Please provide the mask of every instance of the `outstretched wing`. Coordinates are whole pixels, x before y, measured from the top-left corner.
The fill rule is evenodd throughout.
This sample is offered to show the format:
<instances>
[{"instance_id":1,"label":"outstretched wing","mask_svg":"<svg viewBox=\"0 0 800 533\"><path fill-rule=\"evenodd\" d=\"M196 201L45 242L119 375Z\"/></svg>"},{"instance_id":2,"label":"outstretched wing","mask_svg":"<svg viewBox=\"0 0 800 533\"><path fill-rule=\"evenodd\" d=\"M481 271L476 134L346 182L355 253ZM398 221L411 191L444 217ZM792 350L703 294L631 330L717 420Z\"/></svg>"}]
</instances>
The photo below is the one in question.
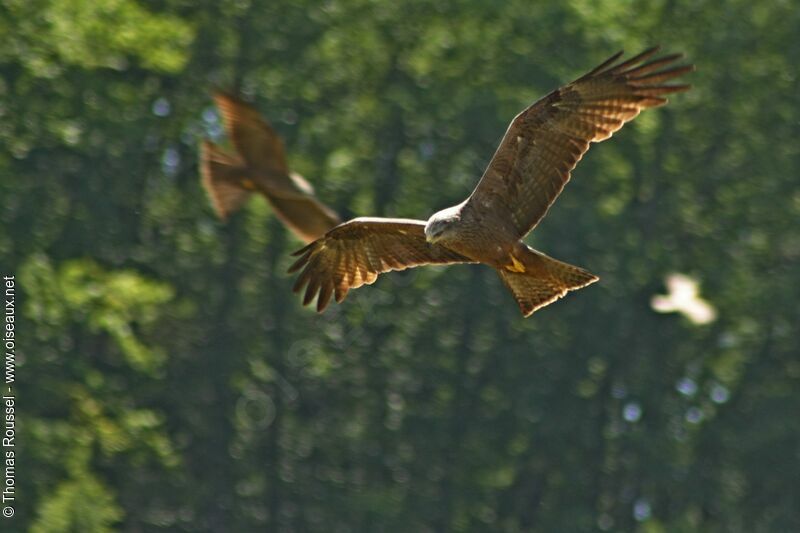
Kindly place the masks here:
<instances>
[{"instance_id":1,"label":"outstretched wing","mask_svg":"<svg viewBox=\"0 0 800 533\"><path fill-rule=\"evenodd\" d=\"M214 97L215 103L220 111L225 129L233 145L247 164L268 174L284 175L288 174L288 170L284 145L280 137L270 125L255 108L230 94L222 92L215 92Z\"/></svg>"},{"instance_id":2,"label":"outstretched wing","mask_svg":"<svg viewBox=\"0 0 800 533\"><path fill-rule=\"evenodd\" d=\"M645 109L668 103L664 95L687 90L691 86L664 83L692 70L694 66L671 66L680 54L668 55L647 61L659 50L657 46L625 61L615 64L623 52L619 52L588 73L571 83L552 92L523 111L513 120L480 181L468 200L469 207L500 217L511 217L508 221L521 238L537 225L568 181L572 170L592 143L605 140Z\"/></svg>"},{"instance_id":3,"label":"outstretched wing","mask_svg":"<svg viewBox=\"0 0 800 533\"><path fill-rule=\"evenodd\" d=\"M319 238L341 222L340 218L331 208L324 204L311 194L308 194L304 197L294 198L271 194L265 194L268 201L281 221L305 242L309 243ZM290 175L291 179L297 183L301 180L306 181L298 175ZM299 189L303 185L298 184Z\"/></svg>"},{"instance_id":4,"label":"outstretched wing","mask_svg":"<svg viewBox=\"0 0 800 533\"><path fill-rule=\"evenodd\" d=\"M440 245L427 243L424 233L425 222L416 220L360 217L342 224L332 229L323 237L294 253L299 259L290 267L289 272L302 270L293 288L293 292L299 292L306 286L303 304L308 305L318 293L317 310L322 312L327 306L333 294L338 303L345 298L349 290L374 282L380 273L429 264L443 264L472 262L471 260Z\"/></svg>"}]
</instances>

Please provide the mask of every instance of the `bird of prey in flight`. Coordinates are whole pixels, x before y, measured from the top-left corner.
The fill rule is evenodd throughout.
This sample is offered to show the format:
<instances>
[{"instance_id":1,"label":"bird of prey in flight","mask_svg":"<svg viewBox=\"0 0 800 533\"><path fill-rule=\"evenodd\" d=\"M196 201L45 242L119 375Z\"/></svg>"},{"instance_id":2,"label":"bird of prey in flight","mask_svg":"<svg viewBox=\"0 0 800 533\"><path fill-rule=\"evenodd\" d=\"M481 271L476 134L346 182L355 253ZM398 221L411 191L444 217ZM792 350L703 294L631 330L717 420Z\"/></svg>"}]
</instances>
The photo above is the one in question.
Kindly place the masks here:
<instances>
[{"instance_id":1,"label":"bird of prey in flight","mask_svg":"<svg viewBox=\"0 0 800 533\"><path fill-rule=\"evenodd\" d=\"M202 183L219 217L224 220L232 213L239 209L252 192L260 192L272 207L279 219L305 243L313 241L341 222L337 214L317 199L311 186L304 178L288 169L283 141L269 124L252 106L229 94L218 92L213 97L220 111L225 129L237 154L228 154L210 141L204 141L201 146L200 165Z\"/></svg>"},{"instance_id":2,"label":"bird of prey in flight","mask_svg":"<svg viewBox=\"0 0 800 533\"><path fill-rule=\"evenodd\" d=\"M645 109L666 104L666 95L687 90L690 85L666 83L694 69L689 65L674 65L680 54L654 57L658 50L657 46L622 62L620 51L586 74L540 99L514 118L478 184L469 197L458 205L437 212L427 220L376 218L357 218L336 226L320 238L295 253L299 257L289 272L301 271L293 289L296 293L306 287L303 303L308 305L317 295L317 311L324 311L332 296L340 303L351 289L373 283L380 273L428 264L483 263L495 268L525 317L572 291L586 286L600 279L586 270L556 260L528 246L521 240L538 224L570 178L570 173L593 142L605 140Z\"/></svg>"}]
</instances>

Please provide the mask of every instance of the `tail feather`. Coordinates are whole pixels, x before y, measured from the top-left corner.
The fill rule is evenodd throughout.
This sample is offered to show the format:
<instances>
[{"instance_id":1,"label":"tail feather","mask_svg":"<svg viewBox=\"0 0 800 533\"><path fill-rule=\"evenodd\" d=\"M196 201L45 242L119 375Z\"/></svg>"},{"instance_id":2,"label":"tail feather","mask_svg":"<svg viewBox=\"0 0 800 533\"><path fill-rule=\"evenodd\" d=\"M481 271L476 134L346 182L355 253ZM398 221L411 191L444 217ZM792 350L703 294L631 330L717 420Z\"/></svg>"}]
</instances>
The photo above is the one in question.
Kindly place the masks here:
<instances>
[{"instance_id":1,"label":"tail feather","mask_svg":"<svg viewBox=\"0 0 800 533\"><path fill-rule=\"evenodd\" d=\"M245 167L239 159L224 152L216 145L208 141L204 141L201 146L200 167L202 183L217 214L220 219L226 220L228 216L239 209L252 192L244 188L241 184L245 174Z\"/></svg>"},{"instance_id":2,"label":"tail feather","mask_svg":"<svg viewBox=\"0 0 800 533\"><path fill-rule=\"evenodd\" d=\"M528 260L535 259L536 267L526 272L521 273L498 269L498 273L506 286L511 292L518 304L523 315L527 317L537 310L549 304L562 297L569 291L580 289L598 280L598 277L581 268L558 261L536 251L528 249L537 256Z\"/></svg>"}]
</instances>

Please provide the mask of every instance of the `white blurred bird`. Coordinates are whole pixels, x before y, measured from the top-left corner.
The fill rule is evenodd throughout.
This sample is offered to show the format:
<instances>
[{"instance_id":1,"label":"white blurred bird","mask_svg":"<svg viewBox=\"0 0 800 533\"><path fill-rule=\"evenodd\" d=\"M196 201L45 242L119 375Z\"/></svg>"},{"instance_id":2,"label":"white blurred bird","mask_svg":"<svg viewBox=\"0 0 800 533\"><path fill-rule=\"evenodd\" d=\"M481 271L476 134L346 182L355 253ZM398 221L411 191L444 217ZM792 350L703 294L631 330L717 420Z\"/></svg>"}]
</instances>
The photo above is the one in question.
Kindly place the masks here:
<instances>
[{"instance_id":1,"label":"white blurred bird","mask_svg":"<svg viewBox=\"0 0 800 533\"><path fill-rule=\"evenodd\" d=\"M697 281L688 276L674 272L666 277L667 295L656 295L651 298L651 309L661 313L677 312L682 314L693 323L700 325L711 323L715 320L717 315L716 310L711 304L699 296L699 285Z\"/></svg>"}]
</instances>

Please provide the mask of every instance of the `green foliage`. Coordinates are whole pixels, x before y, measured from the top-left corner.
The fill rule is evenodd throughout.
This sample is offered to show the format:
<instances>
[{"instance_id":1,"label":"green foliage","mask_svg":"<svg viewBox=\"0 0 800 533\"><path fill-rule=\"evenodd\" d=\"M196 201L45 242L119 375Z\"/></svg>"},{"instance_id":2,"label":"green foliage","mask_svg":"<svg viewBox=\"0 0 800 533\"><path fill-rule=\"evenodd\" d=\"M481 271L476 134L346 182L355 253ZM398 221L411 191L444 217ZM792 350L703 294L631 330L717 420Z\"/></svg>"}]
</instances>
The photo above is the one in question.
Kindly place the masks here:
<instances>
[{"instance_id":1,"label":"green foliage","mask_svg":"<svg viewBox=\"0 0 800 533\"><path fill-rule=\"evenodd\" d=\"M25 303L21 313L30 351L37 358L21 362L26 371L36 373L38 386L53 393L34 410L26 410L21 427L29 467L37 470L43 483L34 491L40 500L31 527L33 531L112 531L124 515L116 494L98 474L97 470L134 469L144 472L154 467L168 472L181 462L170 437L166 433L163 415L149 407L143 398L133 398L123 393L130 386L147 389L133 378L138 374L147 380L158 375L164 363L164 349L149 346L144 339L159 319L159 309L172 298L172 290L165 284L149 280L130 270L120 269L108 271L89 259L67 260L55 269L45 255L34 255L19 266L18 281L25 291Z\"/></svg>"},{"instance_id":2,"label":"green foliage","mask_svg":"<svg viewBox=\"0 0 800 533\"><path fill-rule=\"evenodd\" d=\"M136 58L143 67L156 71L171 72L179 71L186 64L188 49L194 36L192 23L174 15L149 13L136 0L107 0L99 3L86 0L39 0L30 2L11 0L6 3L7 14L14 23L14 44L29 70L38 77L57 78L66 66L73 65L89 69L101 67L126 69L129 58Z\"/></svg>"},{"instance_id":3,"label":"green foliage","mask_svg":"<svg viewBox=\"0 0 800 533\"><path fill-rule=\"evenodd\" d=\"M50 495L43 496L39 515L30 528L31 533L53 533L79 531L98 533L115 531L114 527L124 516L123 511L115 501L108 488L92 474L88 464L88 450L79 447L75 457L71 458L68 478L57 486Z\"/></svg>"},{"instance_id":4,"label":"green foliage","mask_svg":"<svg viewBox=\"0 0 800 533\"><path fill-rule=\"evenodd\" d=\"M55 271L44 256L37 256L21 266L20 280L30 298L27 314L31 320L43 326L39 335L54 335L77 324L84 324L90 334L103 333L110 336L130 365L136 370L154 373L163 362L164 353L157 348L146 347L133 332L135 327L149 327L157 320L159 306L172 298L172 291L168 285L147 280L131 271L106 272L91 260L75 260L65 262L59 270Z\"/></svg>"},{"instance_id":5,"label":"green foliage","mask_svg":"<svg viewBox=\"0 0 800 533\"><path fill-rule=\"evenodd\" d=\"M36 531L630 531L767 532L800 530L797 451L800 444L800 379L796 335L800 295L799 94L800 12L789 2L591 2L367 1L363 0L232 2L7 0L0 9L0 71L0 262L19 279L19 507L12 527ZM630 54L658 42L696 64L692 90L638 120L588 153L547 218L528 240L540 250L598 273L602 281L523 320L494 273L478 267L427 268L385 276L320 316L300 307L285 271L299 243L280 226L263 200L255 198L226 225L216 221L198 183L197 142L205 136L220 140L221 127L208 95L212 86L236 87L252 98L286 140L290 165L313 183L321 199L347 215L427 216L469 194L511 118L531 101L624 47ZM716 321L700 326L677 314L657 314L649 305L671 271L691 275L718 314Z\"/></svg>"}]
</instances>

